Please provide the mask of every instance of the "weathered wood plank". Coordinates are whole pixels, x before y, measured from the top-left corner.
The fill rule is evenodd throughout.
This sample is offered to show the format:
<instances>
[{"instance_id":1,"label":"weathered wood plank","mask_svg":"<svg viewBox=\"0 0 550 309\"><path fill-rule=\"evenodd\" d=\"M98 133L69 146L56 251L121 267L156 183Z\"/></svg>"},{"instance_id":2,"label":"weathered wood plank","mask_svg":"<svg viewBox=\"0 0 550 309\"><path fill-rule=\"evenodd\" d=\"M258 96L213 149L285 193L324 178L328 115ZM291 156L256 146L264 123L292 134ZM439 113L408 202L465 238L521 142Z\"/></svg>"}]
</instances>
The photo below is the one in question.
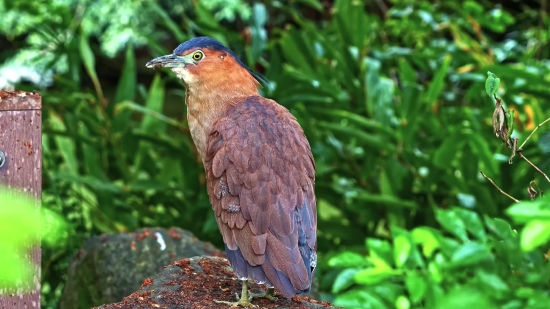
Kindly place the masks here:
<instances>
[{"instance_id":1,"label":"weathered wood plank","mask_svg":"<svg viewBox=\"0 0 550 309\"><path fill-rule=\"evenodd\" d=\"M0 168L0 185L16 188L37 198L36 206L38 211L41 203L42 170L41 115L41 98L39 94L22 92L10 92L0 91L0 151L4 152L6 160L5 164ZM34 278L31 292L11 294L0 291L0 309L40 308L40 272L41 252L39 243L33 247L29 243L27 256L34 262L35 266L33 273Z\"/></svg>"},{"instance_id":2,"label":"weathered wood plank","mask_svg":"<svg viewBox=\"0 0 550 309\"><path fill-rule=\"evenodd\" d=\"M20 91L18 92L9 92L0 90L0 111L34 110L41 110L41 98L39 93L32 93Z\"/></svg>"}]
</instances>

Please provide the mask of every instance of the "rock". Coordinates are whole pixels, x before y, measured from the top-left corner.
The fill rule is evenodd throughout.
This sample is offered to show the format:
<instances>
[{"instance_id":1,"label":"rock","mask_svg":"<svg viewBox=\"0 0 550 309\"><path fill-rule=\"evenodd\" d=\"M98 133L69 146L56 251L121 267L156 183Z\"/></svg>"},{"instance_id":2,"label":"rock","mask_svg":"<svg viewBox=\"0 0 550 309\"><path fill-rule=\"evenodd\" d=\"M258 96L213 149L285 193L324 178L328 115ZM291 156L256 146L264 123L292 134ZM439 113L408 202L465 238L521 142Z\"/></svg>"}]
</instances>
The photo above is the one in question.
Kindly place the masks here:
<instances>
[{"instance_id":1,"label":"rock","mask_svg":"<svg viewBox=\"0 0 550 309\"><path fill-rule=\"evenodd\" d=\"M199 241L190 232L176 228L168 230L157 228L145 228L132 233L108 234L89 238L85 243L82 249L72 258L68 270L68 278L60 302L60 309L89 308L103 304L117 302L137 289L145 279L158 273L167 265L174 261L199 255L220 256L226 255L210 244Z\"/></svg>"},{"instance_id":2,"label":"rock","mask_svg":"<svg viewBox=\"0 0 550 309\"><path fill-rule=\"evenodd\" d=\"M212 300L235 301L235 293L241 293L241 283L235 276L227 260L220 257L193 257L174 262L169 265L158 275L145 279L141 287L135 292L124 298L121 302L103 305L94 309L147 309L151 308L170 309L186 309L215 308L228 309L228 305L214 303ZM328 303L315 300L308 297L299 296L288 299L281 296L276 302L265 299L254 299L252 303L261 308L291 309L310 309L335 308ZM256 293L265 288L249 280L249 288Z\"/></svg>"}]
</instances>

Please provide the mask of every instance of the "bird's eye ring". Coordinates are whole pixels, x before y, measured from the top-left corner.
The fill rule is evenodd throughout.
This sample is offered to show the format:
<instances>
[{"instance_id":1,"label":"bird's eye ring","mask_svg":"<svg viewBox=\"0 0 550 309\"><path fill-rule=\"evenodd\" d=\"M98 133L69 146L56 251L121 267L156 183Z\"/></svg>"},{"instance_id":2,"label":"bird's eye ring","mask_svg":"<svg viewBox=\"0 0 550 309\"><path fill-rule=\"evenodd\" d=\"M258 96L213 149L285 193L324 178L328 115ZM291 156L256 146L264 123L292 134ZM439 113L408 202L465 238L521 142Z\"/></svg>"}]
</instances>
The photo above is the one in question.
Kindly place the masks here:
<instances>
[{"instance_id":1,"label":"bird's eye ring","mask_svg":"<svg viewBox=\"0 0 550 309\"><path fill-rule=\"evenodd\" d=\"M197 52L193 53L192 58L197 61L202 59L204 55L201 51L195 51Z\"/></svg>"}]
</instances>

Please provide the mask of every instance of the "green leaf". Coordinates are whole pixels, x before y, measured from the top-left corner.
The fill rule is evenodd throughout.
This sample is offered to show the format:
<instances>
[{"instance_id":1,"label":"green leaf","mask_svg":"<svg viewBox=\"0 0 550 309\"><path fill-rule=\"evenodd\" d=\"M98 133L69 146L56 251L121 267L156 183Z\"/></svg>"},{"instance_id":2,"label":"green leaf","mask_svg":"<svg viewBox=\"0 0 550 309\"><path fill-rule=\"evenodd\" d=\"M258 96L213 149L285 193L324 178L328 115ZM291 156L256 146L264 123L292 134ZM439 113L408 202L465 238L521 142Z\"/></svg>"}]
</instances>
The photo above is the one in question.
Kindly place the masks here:
<instances>
[{"instance_id":1,"label":"green leaf","mask_svg":"<svg viewBox=\"0 0 550 309\"><path fill-rule=\"evenodd\" d=\"M411 251L411 245L407 237L406 237L402 235L398 235L394 240L394 257L395 265L399 268L400 268L404 265L408 258Z\"/></svg>"},{"instance_id":2,"label":"green leaf","mask_svg":"<svg viewBox=\"0 0 550 309\"><path fill-rule=\"evenodd\" d=\"M328 261L328 265L332 267L347 268L363 266L367 264L366 258L358 253L353 252L345 251L333 257Z\"/></svg>"},{"instance_id":3,"label":"green leaf","mask_svg":"<svg viewBox=\"0 0 550 309\"><path fill-rule=\"evenodd\" d=\"M547 243L550 239L550 220L534 220L527 223L520 233L520 245L522 250L527 252L533 250L539 246Z\"/></svg>"},{"instance_id":4,"label":"green leaf","mask_svg":"<svg viewBox=\"0 0 550 309\"><path fill-rule=\"evenodd\" d=\"M454 253L451 258L451 265L455 267L460 266L474 265L484 260L490 256L490 249L484 244L473 242L469 242L459 247Z\"/></svg>"},{"instance_id":5,"label":"green leaf","mask_svg":"<svg viewBox=\"0 0 550 309\"><path fill-rule=\"evenodd\" d=\"M425 98L430 107L434 106L442 92L444 88L445 82L445 77L447 76L452 58L450 55L445 55L438 70L436 72L427 90Z\"/></svg>"},{"instance_id":6,"label":"green leaf","mask_svg":"<svg viewBox=\"0 0 550 309\"><path fill-rule=\"evenodd\" d=\"M369 251L369 254L371 258L373 257L377 259L381 260L387 265L391 265L392 261L392 248L391 244L387 241L379 239L373 238L366 238L366 245Z\"/></svg>"},{"instance_id":7,"label":"green leaf","mask_svg":"<svg viewBox=\"0 0 550 309\"><path fill-rule=\"evenodd\" d=\"M93 83L99 99L103 99L103 94L100 83L97 76L95 68L95 59L94 54L89 44L87 35L82 34L80 37L80 54L85 68Z\"/></svg>"},{"instance_id":8,"label":"green leaf","mask_svg":"<svg viewBox=\"0 0 550 309\"><path fill-rule=\"evenodd\" d=\"M492 273L487 272L481 269L476 272L477 278L481 282L486 286L490 288L494 293L500 293L505 294L509 293L509 288L505 281L497 275Z\"/></svg>"},{"instance_id":9,"label":"green leaf","mask_svg":"<svg viewBox=\"0 0 550 309\"><path fill-rule=\"evenodd\" d=\"M430 276L430 282L441 283L443 280L443 274L441 269L437 262L433 261L429 263L428 268L428 272ZM441 255L442 254L438 253L440 257Z\"/></svg>"},{"instance_id":10,"label":"green leaf","mask_svg":"<svg viewBox=\"0 0 550 309\"><path fill-rule=\"evenodd\" d=\"M468 239L465 225L461 218L452 210L441 210L437 209L436 212L436 218L439 223L443 226L445 230L454 235L464 242L468 241Z\"/></svg>"},{"instance_id":11,"label":"green leaf","mask_svg":"<svg viewBox=\"0 0 550 309\"><path fill-rule=\"evenodd\" d=\"M483 242L487 239L485 231L485 227L484 227L482 222L477 213L473 211L461 208L454 208L454 212L459 216L464 223L467 230L469 232L477 238Z\"/></svg>"},{"instance_id":12,"label":"green leaf","mask_svg":"<svg viewBox=\"0 0 550 309\"><path fill-rule=\"evenodd\" d=\"M73 174L78 174L78 165L76 156L76 152L75 141L71 138L64 136L59 135L55 135L54 140L66 165L68 171ZM58 131L64 132L68 131L66 127L60 116L51 111L49 120L52 128Z\"/></svg>"},{"instance_id":13,"label":"green leaf","mask_svg":"<svg viewBox=\"0 0 550 309\"><path fill-rule=\"evenodd\" d=\"M548 201L549 199L547 194L543 199L540 199L532 201L524 201L514 204L505 211L515 222L521 223L525 223L529 221L538 219L543 220L550 220L550 209Z\"/></svg>"},{"instance_id":14,"label":"green leaf","mask_svg":"<svg viewBox=\"0 0 550 309\"><path fill-rule=\"evenodd\" d=\"M403 295L401 295L396 299L395 304L396 308L399 309L409 309L410 307L410 303L409 299L405 296Z\"/></svg>"},{"instance_id":15,"label":"green leaf","mask_svg":"<svg viewBox=\"0 0 550 309\"><path fill-rule=\"evenodd\" d=\"M355 282L359 284L370 285L377 284L397 274L392 269L378 268L368 268L360 271L355 274L354 277Z\"/></svg>"},{"instance_id":16,"label":"green leaf","mask_svg":"<svg viewBox=\"0 0 550 309\"><path fill-rule=\"evenodd\" d=\"M339 273L335 280L334 281L332 288L332 292L335 293L339 293L353 285L354 281L354 278L355 274L360 270L357 268L348 268Z\"/></svg>"},{"instance_id":17,"label":"green leaf","mask_svg":"<svg viewBox=\"0 0 550 309\"><path fill-rule=\"evenodd\" d=\"M114 103L119 103L127 100L130 101L134 101L136 92L137 80L137 74L135 57L134 50L134 46L129 42L126 49L124 66L123 67L121 77L117 86L116 90L115 101Z\"/></svg>"},{"instance_id":18,"label":"green leaf","mask_svg":"<svg viewBox=\"0 0 550 309\"><path fill-rule=\"evenodd\" d=\"M464 135L459 131L455 131L451 136L447 137L441 145L436 151L433 158L433 163L438 167L446 169L450 168L450 165L455 157L460 151L464 145L466 140Z\"/></svg>"},{"instance_id":19,"label":"green leaf","mask_svg":"<svg viewBox=\"0 0 550 309\"><path fill-rule=\"evenodd\" d=\"M481 168L491 175L497 175L499 172L498 166L498 162L493 158L493 150L489 148L489 143L479 135L475 134L471 134L467 136L467 138L470 148L477 156L483 164Z\"/></svg>"},{"instance_id":20,"label":"green leaf","mask_svg":"<svg viewBox=\"0 0 550 309\"><path fill-rule=\"evenodd\" d=\"M496 77L496 75L489 71L487 72L488 76L486 80L485 87L486 92L491 98L495 95L498 90L500 82L500 79Z\"/></svg>"},{"instance_id":21,"label":"green leaf","mask_svg":"<svg viewBox=\"0 0 550 309\"><path fill-rule=\"evenodd\" d=\"M295 2L303 3L319 11L322 11L323 7L319 0L296 0Z\"/></svg>"},{"instance_id":22,"label":"green leaf","mask_svg":"<svg viewBox=\"0 0 550 309\"><path fill-rule=\"evenodd\" d=\"M404 82L407 82L411 84L416 84L417 80L416 72L405 58L401 58L398 62L400 75Z\"/></svg>"},{"instance_id":23,"label":"green leaf","mask_svg":"<svg viewBox=\"0 0 550 309\"><path fill-rule=\"evenodd\" d=\"M439 248L439 242L432 229L425 227L417 227L412 232L412 236L415 242L422 245L422 251L424 256L430 258L435 250Z\"/></svg>"},{"instance_id":24,"label":"green leaf","mask_svg":"<svg viewBox=\"0 0 550 309\"><path fill-rule=\"evenodd\" d=\"M379 297L367 291L361 290L353 290L337 296L334 301L334 306L339 306L345 308L358 308L381 309L387 309L387 308Z\"/></svg>"},{"instance_id":25,"label":"green leaf","mask_svg":"<svg viewBox=\"0 0 550 309\"><path fill-rule=\"evenodd\" d=\"M487 295L480 291L469 288L462 287L455 290L447 294L441 299L437 303L436 309L470 309L474 308L493 309L498 309L490 299L490 295Z\"/></svg>"},{"instance_id":26,"label":"green leaf","mask_svg":"<svg viewBox=\"0 0 550 309\"><path fill-rule=\"evenodd\" d=\"M125 61L121 76L118 83L116 91L114 104L108 104L107 111L110 116L114 114L113 127L113 132L121 132L130 126L131 111L126 110L120 111L119 108L122 102L129 101L134 101L137 90L137 70L133 44L129 43L127 46L125 56Z\"/></svg>"},{"instance_id":27,"label":"green leaf","mask_svg":"<svg viewBox=\"0 0 550 309\"><path fill-rule=\"evenodd\" d=\"M40 245L41 238L50 243L56 240L65 227L60 216L39 207L40 201L29 195L0 185L0 253L0 288L3 292L28 291L34 289L33 280L33 273L36 267L29 259L29 255L25 253L32 245Z\"/></svg>"},{"instance_id":28,"label":"green leaf","mask_svg":"<svg viewBox=\"0 0 550 309\"><path fill-rule=\"evenodd\" d=\"M423 298L426 292L427 288L427 284L425 278L417 274L413 271L407 273L405 280L405 284L410 295L411 299L414 303L420 302Z\"/></svg>"},{"instance_id":29,"label":"green leaf","mask_svg":"<svg viewBox=\"0 0 550 309\"><path fill-rule=\"evenodd\" d=\"M515 238L516 237L516 233L512 230L509 223L501 219L495 218L490 218L487 216L484 217L487 226L489 230L490 230L495 234L504 240L510 240Z\"/></svg>"}]
</instances>

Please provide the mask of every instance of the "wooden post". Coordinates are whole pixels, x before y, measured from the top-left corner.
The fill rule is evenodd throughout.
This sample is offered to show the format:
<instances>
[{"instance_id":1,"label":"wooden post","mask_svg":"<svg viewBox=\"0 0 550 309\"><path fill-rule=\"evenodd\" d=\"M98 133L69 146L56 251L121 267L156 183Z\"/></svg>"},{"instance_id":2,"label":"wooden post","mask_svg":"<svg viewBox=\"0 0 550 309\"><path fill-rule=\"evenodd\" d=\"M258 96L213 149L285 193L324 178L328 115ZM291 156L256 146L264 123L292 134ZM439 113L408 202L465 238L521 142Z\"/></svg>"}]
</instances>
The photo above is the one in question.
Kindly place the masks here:
<instances>
[{"instance_id":1,"label":"wooden post","mask_svg":"<svg viewBox=\"0 0 550 309\"><path fill-rule=\"evenodd\" d=\"M29 194L37 199L36 206L40 208L41 202L42 168L41 107L41 98L39 94L23 92L8 92L0 90L0 149L5 155L5 161L0 170L0 185L7 186ZM0 309L7 309L40 308L40 271L41 255L40 244L32 246L29 243L28 256L35 264L33 271L34 281L30 292L25 293L7 294L0 289Z\"/></svg>"}]
</instances>

